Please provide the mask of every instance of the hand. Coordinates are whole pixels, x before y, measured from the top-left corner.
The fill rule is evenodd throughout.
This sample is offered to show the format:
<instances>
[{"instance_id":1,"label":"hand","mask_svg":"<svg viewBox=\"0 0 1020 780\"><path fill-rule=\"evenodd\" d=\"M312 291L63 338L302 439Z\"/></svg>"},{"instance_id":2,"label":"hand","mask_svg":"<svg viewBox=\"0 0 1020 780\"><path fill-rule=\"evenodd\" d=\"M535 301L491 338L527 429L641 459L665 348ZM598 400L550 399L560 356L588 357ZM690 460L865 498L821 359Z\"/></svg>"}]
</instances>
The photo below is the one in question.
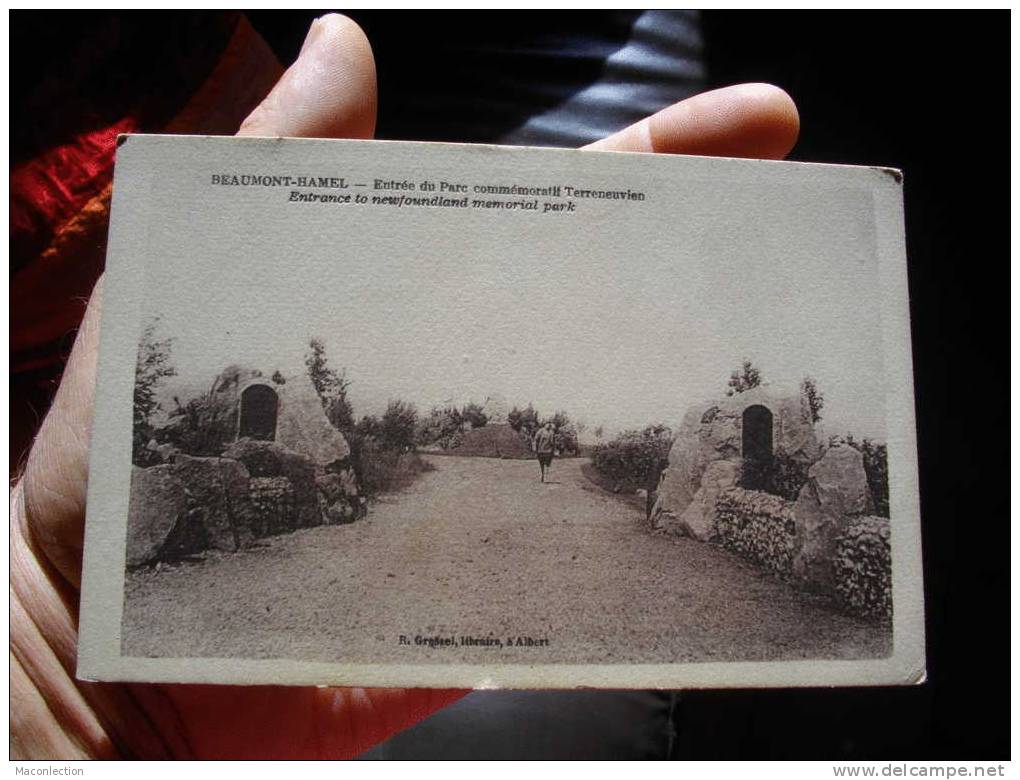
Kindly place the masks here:
<instances>
[{"instance_id":1,"label":"hand","mask_svg":"<svg viewBox=\"0 0 1020 780\"><path fill-rule=\"evenodd\" d=\"M88 461L102 278L94 290L55 399L32 448L23 477L13 488L11 506L11 755L38 758L138 756L143 757L324 758L353 756L464 694L458 691L403 689L347 689L82 683L74 678ZM329 15L313 23L298 58L258 108L243 122L238 135L371 138L376 114L375 66L371 48L360 28L344 16ZM587 148L604 151L627 151L781 158L796 141L799 120L791 98L769 85L749 84L705 93L670 107Z\"/></svg>"}]
</instances>

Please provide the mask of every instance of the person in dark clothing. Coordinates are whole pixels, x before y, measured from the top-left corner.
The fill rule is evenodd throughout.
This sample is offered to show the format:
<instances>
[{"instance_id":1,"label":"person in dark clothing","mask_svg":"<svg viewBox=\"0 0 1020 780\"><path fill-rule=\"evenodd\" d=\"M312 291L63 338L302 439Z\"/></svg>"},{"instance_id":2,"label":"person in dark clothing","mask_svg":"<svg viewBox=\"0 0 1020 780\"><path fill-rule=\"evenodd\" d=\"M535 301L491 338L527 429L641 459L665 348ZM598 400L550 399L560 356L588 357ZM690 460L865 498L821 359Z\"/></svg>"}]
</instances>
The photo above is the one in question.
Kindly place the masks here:
<instances>
[{"instance_id":1,"label":"person in dark clothing","mask_svg":"<svg viewBox=\"0 0 1020 780\"><path fill-rule=\"evenodd\" d=\"M551 422L547 422L536 434L534 444L534 448L539 462L541 474L541 480L544 484L547 471L550 467L555 451L555 432Z\"/></svg>"}]
</instances>

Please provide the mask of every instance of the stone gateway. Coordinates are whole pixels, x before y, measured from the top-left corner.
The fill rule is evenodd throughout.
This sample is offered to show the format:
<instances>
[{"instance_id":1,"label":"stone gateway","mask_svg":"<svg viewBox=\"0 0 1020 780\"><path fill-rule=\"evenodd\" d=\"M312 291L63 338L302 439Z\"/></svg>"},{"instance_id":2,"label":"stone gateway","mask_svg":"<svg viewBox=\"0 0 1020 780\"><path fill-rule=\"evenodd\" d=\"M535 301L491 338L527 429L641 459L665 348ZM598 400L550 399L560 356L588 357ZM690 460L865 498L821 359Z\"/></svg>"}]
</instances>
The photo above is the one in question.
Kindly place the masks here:
<instances>
[{"instance_id":1,"label":"stone gateway","mask_svg":"<svg viewBox=\"0 0 1020 780\"><path fill-rule=\"evenodd\" d=\"M840 597L852 611L874 617L892 614L889 584L888 519L869 517L875 510L861 452L844 442L823 448L816 438L810 412L800 397L774 397L762 386L687 411L661 476L651 517L653 529L725 546L784 576L789 576L813 590ZM793 501L771 493L770 477L780 456L786 464L795 463L804 478ZM855 557L867 542L870 568L887 578L862 577Z\"/></svg>"},{"instance_id":2,"label":"stone gateway","mask_svg":"<svg viewBox=\"0 0 1020 780\"><path fill-rule=\"evenodd\" d=\"M725 472L735 480L730 486L735 485L743 470L750 482L758 486L771 461L780 451L790 458L808 464L815 462L822 454L809 413L799 396L775 397L762 385L735 395L693 407L686 412L668 457L668 466L660 477L657 499L651 514L653 526L687 532L678 522L702 488L702 481L711 463L725 462L734 466ZM705 521L689 514L685 526L705 528ZM719 490L719 472L717 468L712 475L712 490ZM704 533L690 534L702 539Z\"/></svg>"},{"instance_id":3,"label":"stone gateway","mask_svg":"<svg viewBox=\"0 0 1020 780\"><path fill-rule=\"evenodd\" d=\"M364 506L350 460L351 450L343 434L329 423L316 390L306 374L267 377L260 371L232 365L220 373L202 400L207 414L197 424L189 420L185 409L156 432L165 442L149 449L157 463L146 468L134 467L129 511L127 564L135 566L178 558L210 549L231 552L251 544L256 538L316 525L350 522L364 515Z\"/></svg>"}]
</instances>

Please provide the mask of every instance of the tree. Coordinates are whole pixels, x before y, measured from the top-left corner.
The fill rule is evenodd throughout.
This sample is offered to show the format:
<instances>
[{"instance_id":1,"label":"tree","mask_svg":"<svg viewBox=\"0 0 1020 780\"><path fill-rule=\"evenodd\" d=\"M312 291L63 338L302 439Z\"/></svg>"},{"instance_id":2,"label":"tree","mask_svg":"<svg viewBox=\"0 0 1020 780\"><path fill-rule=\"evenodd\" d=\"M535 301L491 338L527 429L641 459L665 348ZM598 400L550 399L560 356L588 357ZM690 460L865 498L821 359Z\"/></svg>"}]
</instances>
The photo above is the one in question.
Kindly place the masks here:
<instances>
[{"instance_id":1,"label":"tree","mask_svg":"<svg viewBox=\"0 0 1020 780\"><path fill-rule=\"evenodd\" d=\"M161 407L156 397L157 388L165 378L176 375L176 370L169 364L172 345L172 339L157 340L156 333L159 318L155 318L147 324L143 330L137 355L133 405L133 416L135 424L148 424L151 415Z\"/></svg>"},{"instance_id":2,"label":"tree","mask_svg":"<svg viewBox=\"0 0 1020 780\"><path fill-rule=\"evenodd\" d=\"M565 411L559 410L553 416L542 422L543 426L548 423L552 423L554 434L554 445L557 452L576 455L579 450L577 432L573 423Z\"/></svg>"},{"instance_id":3,"label":"tree","mask_svg":"<svg viewBox=\"0 0 1020 780\"><path fill-rule=\"evenodd\" d=\"M464 406L460 413L461 418L469 423L473 429L483 427L488 423L488 418L485 414L482 406L474 402L471 402Z\"/></svg>"},{"instance_id":4,"label":"tree","mask_svg":"<svg viewBox=\"0 0 1020 780\"><path fill-rule=\"evenodd\" d=\"M451 405L446 407L434 406L429 415L419 421L416 437L418 443L426 446L438 443L442 448L447 448L455 438L462 432L463 418L460 411L456 406Z\"/></svg>"},{"instance_id":5,"label":"tree","mask_svg":"<svg viewBox=\"0 0 1020 780\"><path fill-rule=\"evenodd\" d=\"M329 366L322 341L313 337L309 344L309 351L306 355L305 362L309 377L315 388L327 417L333 426L345 434L355 429L353 409L346 394L351 382L346 379L345 371L338 372Z\"/></svg>"},{"instance_id":6,"label":"tree","mask_svg":"<svg viewBox=\"0 0 1020 780\"><path fill-rule=\"evenodd\" d=\"M754 366L750 360L745 359L740 370L732 372L728 384L728 389L726 393L729 396L744 392L760 385L762 380L760 372L758 368Z\"/></svg>"},{"instance_id":7,"label":"tree","mask_svg":"<svg viewBox=\"0 0 1020 780\"><path fill-rule=\"evenodd\" d=\"M364 415L358 422L354 428L354 434L353 439L358 440L368 438L376 438L380 437L382 428L379 418L372 415Z\"/></svg>"},{"instance_id":8,"label":"tree","mask_svg":"<svg viewBox=\"0 0 1020 780\"><path fill-rule=\"evenodd\" d=\"M508 422L513 429L522 435L529 443L540 426L539 415L530 402L527 407L522 410L515 406L508 415Z\"/></svg>"},{"instance_id":9,"label":"tree","mask_svg":"<svg viewBox=\"0 0 1020 780\"><path fill-rule=\"evenodd\" d=\"M399 451L405 450L413 447L415 442L415 433L417 425L417 410L413 404L398 400L391 400L379 422L379 433L378 437L384 447Z\"/></svg>"},{"instance_id":10,"label":"tree","mask_svg":"<svg viewBox=\"0 0 1020 780\"><path fill-rule=\"evenodd\" d=\"M159 321L158 317L151 320L143 329L136 360L136 370L133 401L133 459L137 463L144 457L144 448L148 442L151 432L151 416L162 407L156 396L158 388L166 378L176 375L176 371L170 363L172 339L168 338L160 340L156 336Z\"/></svg>"},{"instance_id":11,"label":"tree","mask_svg":"<svg viewBox=\"0 0 1020 780\"><path fill-rule=\"evenodd\" d=\"M824 406L824 397L818 389L815 380L809 376L805 376L801 383L800 389L802 406L805 415L805 419L809 419L813 423L819 422L821 418L821 411Z\"/></svg>"}]
</instances>

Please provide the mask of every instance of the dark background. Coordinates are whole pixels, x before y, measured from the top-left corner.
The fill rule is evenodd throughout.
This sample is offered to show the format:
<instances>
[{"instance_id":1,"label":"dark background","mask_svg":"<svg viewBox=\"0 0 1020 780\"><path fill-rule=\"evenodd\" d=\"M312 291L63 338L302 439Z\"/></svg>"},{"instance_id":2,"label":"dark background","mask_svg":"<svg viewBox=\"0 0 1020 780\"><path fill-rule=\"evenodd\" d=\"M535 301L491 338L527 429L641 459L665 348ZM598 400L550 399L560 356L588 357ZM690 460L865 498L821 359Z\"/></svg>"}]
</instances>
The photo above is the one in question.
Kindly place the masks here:
<instances>
[{"instance_id":1,"label":"dark background","mask_svg":"<svg viewBox=\"0 0 1020 780\"><path fill-rule=\"evenodd\" d=\"M1008 448L1009 175L1008 18L1007 14L705 13L703 19L710 76L716 85L752 79L774 82L791 92L801 112L802 134L792 159L845 163L880 164L903 168L918 433L928 644L928 684L912 689L696 694L685 704L680 732L688 756L724 756L735 750L745 757L973 758L1008 757L1010 656Z\"/></svg>"},{"instance_id":2,"label":"dark background","mask_svg":"<svg viewBox=\"0 0 1020 780\"><path fill-rule=\"evenodd\" d=\"M677 758L952 759L1008 759L1010 651L1008 470L1009 462L1008 339L1009 175L1009 17L1007 13L785 13L705 12L701 17L709 87L744 81L768 81L784 87L797 101L803 125L792 159L903 168L917 411L928 640L928 683L907 689L691 692L682 695L674 712ZM482 141L478 122L460 125L443 111L408 112L406 98L426 90L487 94L486 110L507 127L521 120L510 84L499 79L499 60L474 41L521 43L542 35L547 43L589 22L586 13L348 13L369 33L377 57L380 86L379 137ZM12 92L12 164L47 139L47 126L29 122L41 72L70 83L74 71L54 53L89 49L87 18L62 14L12 16ZM286 64L294 59L310 20L321 12L249 12L249 18ZM154 57L170 56L195 36L191 23L206 29L209 20L163 15L123 15L142 27L176 31L157 41ZM577 59L571 75L581 85L598 76L598 57ZM605 43L626 34L626 11L614 26L600 28ZM530 64L537 84L550 65L538 57ZM138 34L138 46L156 46L151 36ZM179 72L166 67L167 78L179 79Z\"/></svg>"},{"instance_id":3,"label":"dark background","mask_svg":"<svg viewBox=\"0 0 1020 780\"><path fill-rule=\"evenodd\" d=\"M917 411L928 644L928 683L908 689L695 692L682 695L675 712L678 758L929 759L1008 758L1010 653L1008 466L1009 158L1009 16L1005 13L704 12L701 17L710 87L745 81L769 81L785 88L797 101L803 126L791 159L890 166L903 169ZM380 137L421 137L431 140L480 140L449 126L439 138L436 123L400 124L399 94L445 79L480 79L469 67L426 56L439 43L498 28L508 40L517 40L539 27L569 26L571 14L514 14L449 14L412 17L401 33L382 14L349 12L368 32L380 62ZM311 17L248 14L285 62L292 61Z\"/></svg>"}]
</instances>

